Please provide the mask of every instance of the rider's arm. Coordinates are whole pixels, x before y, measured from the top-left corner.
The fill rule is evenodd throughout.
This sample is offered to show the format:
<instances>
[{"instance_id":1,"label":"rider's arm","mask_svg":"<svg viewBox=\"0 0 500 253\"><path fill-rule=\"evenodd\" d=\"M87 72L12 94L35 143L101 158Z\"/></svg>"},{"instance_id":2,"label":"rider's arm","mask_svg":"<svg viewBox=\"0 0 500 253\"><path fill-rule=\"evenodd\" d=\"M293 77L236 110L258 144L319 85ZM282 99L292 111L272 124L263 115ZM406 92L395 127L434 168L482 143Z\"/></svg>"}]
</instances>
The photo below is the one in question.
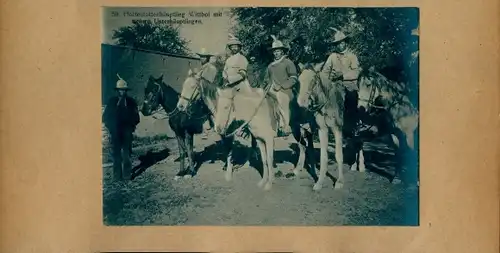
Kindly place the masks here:
<instances>
[{"instance_id":1,"label":"rider's arm","mask_svg":"<svg viewBox=\"0 0 500 253\"><path fill-rule=\"evenodd\" d=\"M288 61L286 68L287 73L292 82L292 85L298 82L297 74L297 70L295 65L292 61Z\"/></svg>"},{"instance_id":2,"label":"rider's arm","mask_svg":"<svg viewBox=\"0 0 500 253\"><path fill-rule=\"evenodd\" d=\"M331 54L327 59L321 70L321 73L329 77L331 72L332 72L333 64L333 54Z\"/></svg>"},{"instance_id":3,"label":"rider's arm","mask_svg":"<svg viewBox=\"0 0 500 253\"><path fill-rule=\"evenodd\" d=\"M350 63L348 70L344 73L343 78L345 81L352 80L357 80L359 76L361 70L357 56L351 53L349 57Z\"/></svg>"}]
</instances>

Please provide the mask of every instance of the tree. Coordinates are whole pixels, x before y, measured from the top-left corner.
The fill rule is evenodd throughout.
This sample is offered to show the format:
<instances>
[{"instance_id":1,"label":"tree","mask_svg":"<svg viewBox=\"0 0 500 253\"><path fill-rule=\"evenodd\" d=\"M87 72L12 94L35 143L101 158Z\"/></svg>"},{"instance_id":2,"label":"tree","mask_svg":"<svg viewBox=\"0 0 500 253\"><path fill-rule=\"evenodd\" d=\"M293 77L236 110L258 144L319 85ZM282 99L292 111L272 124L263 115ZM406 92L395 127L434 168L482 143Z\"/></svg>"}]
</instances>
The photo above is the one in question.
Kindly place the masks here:
<instances>
[{"instance_id":1,"label":"tree","mask_svg":"<svg viewBox=\"0 0 500 253\"><path fill-rule=\"evenodd\" d=\"M112 38L117 40L116 45L129 46L134 48L157 51L167 53L185 55L189 53L189 50L187 46L189 42L180 36L179 29L168 25L154 23L150 20L133 20L131 26L122 27L115 31L114 29Z\"/></svg>"},{"instance_id":2,"label":"tree","mask_svg":"<svg viewBox=\"0 0 500 253\"><path fill-rule=\"evenodd\" d=\"M257 68L262 70L272 59L272 55L269 49L272 42L271 34L276 35L290 47L289 57L295 62L324 62L332 50L333 31L329 30L329 27L335 27L351 35L350 46L358 55L362 67L366 69L372 66L379 70L393 69L384 74L388 75L399 72L390 79L408 79L410 55L419 44L411 40L411 30L418 25L418 9L414 8L272 8L265 8L235 8L231 11L237 23L233 28L233 33L245 44L245 52L249 57L255 57Z\"/></svg>"}]
</instances>

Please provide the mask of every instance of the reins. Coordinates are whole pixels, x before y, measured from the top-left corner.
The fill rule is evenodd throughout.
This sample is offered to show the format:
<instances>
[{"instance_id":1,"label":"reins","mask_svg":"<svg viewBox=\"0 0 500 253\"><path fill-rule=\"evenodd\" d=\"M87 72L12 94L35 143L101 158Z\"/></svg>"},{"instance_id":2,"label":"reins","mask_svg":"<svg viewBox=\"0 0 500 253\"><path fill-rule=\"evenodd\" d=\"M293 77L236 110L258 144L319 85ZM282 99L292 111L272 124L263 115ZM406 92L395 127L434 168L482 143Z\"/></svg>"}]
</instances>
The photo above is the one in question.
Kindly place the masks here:
<instances>
[{"instance_id":1,"label":"reins","mask_svg":"<svg viewBox=\"0 0 500 253\"><path fill-rule=\"evenodd\" d=\"M253 113L249 119L243 124L230 134L228 135L224 135L227 137L231 137L235 135L237 133L241 131L244 127L248 126L248 125L255 116L256 115L264 100L265 100L268 93L272 86L273 85L269 84L264 93L263 97L255 109ZM233 101L231 107L234 107L234 98L233 96Z\"/></svg>"}]
</instances>

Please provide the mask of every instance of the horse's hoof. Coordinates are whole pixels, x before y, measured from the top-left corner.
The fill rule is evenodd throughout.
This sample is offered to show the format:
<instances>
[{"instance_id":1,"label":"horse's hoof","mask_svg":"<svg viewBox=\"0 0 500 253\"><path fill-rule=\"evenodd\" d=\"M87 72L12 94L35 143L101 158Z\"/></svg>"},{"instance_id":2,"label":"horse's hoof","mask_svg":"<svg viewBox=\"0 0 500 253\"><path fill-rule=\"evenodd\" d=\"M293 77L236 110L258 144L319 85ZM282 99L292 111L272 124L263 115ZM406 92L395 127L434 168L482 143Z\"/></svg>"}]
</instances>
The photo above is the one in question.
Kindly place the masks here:
<instances>
[{"instance_id":1,"label":"horse's hoof","mask_svg":"<svg viewBox=\"0 0 500 253\"><path fill-rule=\"evenodd\" d=\"M297 175L293 172L290 172L285 174L285 178L290 179L295 177Z\"/></svg>"},{"instance_id":2,"label":"horse's hoof","mask_svg":"<svg viewBox=\"0 0 500 253\"><path fill-rule=\"evenodd\" d=\"M392 183L398 185L402 183L401 179L397 178L394 178L392 181Z\"/></svg>"},{"instance_id":3,"label":"horse's hoof","mask_svg":"<svg viewBox=\"0 0 500 253\"><path fill-rule=\"evenodd\" d=\"M314 191L320 191L322 188L322 184L320 183L316 183L313 188Z\"/></svg>"},{"instance_id":4,"label":"horse's hoof","mask_svg":"<svg viewBox=\"0 0 500 253\"><path fill-rule=\"evenodd\" d=\"M296 176L300 176L301 170L302 169L296 168L293 170L293 174Z\"/></svg>"},{"instance_id":5,"label":"horse's hoof","mask_svg":"<svg viewBox=\"0 0 500 253\"><path fill-rule=\"evenodd\" d=\"M350 170L353 171L357 171L357 163L355 163L352 165L351 166Z\"/></svg>"},{"instance_id":6,"label":"horse's hoof","mask_svg":"<svg viewBox=\"0 0 500 253\"><path fill-rule=\"evenodd\" d=\"M188 174L186 176L185 174L183 178L185 179L188 179L192 178L192 175Z\"/></svg>"},{"instance_id":7,"label":"horse's hoof","mask_svg":"<svg viewBox=\"0 0 500 253\"><path fill-rule=\"evenodd\" d=\"M226 173L225 176L225 180L229 182L230 181L232 180L232 174L228 173Z\"/></svg>"},{"instance_id":8,"label":"horse's hoof","mask_svg":"<svg viewBox=\"0 0 500 253\"><path fill-rule=\"evenodd\" d=\"M264 190L267 191L271 190L272 186L272 183L269 182L265 184Z\"/></svg>"},{"instance_id":9,"label":"horse's hoof","mask_svg":"<svg viewBox=\"0 0 500 253\"><path fill-rule=\"evenodd\" d=\"M361 164L359 167L359 172L366 172L366 168L365 165Z\"/></svg>"},{"instance_id":10,"label":"horse's hoof","mask_svg":"<svg viewBox=\"0 0 500 253\"><path fill-rule=\"evenodd\" d=\"M284 174L280 171L278 171L274 174L276 178L282 177L283 175Z\"/></svg>"},{"instance_id":11,"label":"horse's hoof","mask_svg":"<svg viewBox=\"0 0 500 253\"><path fill-rule=\"evenodd\" d=\"M176 175L174 178L175 181L177 181L181 179L183 177Z\"/></svg>"},{"instance_id":12,"label":"horse's hoof","mask_svg":"<svg viewBox=\"0 0 500 253\"><path fill-rule=\"evenodd\" d=\"M262 181L261 179L257 185L259 188L262 188L266 182L266 180L262 179Z\"/></svg>"},{"instance_id":13,"label":"horse's hoof","mask_svg":"<svg viewBox=\"0 0 500 253\"><path fill-rule=\"evenodd\" d=\"M344 184L341 182L336 182L335 185L335 189L339 189L343 188Z\"/></svg>"}]
</instances>

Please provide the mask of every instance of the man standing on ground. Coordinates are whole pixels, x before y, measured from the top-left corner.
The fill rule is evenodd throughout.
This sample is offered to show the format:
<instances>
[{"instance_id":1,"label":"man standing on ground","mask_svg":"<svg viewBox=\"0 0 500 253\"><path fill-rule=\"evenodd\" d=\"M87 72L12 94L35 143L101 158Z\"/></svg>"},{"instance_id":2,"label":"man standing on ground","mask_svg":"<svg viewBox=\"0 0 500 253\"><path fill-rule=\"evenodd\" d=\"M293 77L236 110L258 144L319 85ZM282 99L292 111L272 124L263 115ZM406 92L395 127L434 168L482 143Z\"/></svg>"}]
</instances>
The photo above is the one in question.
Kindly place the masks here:
<instances>
[{"instance_id":1,"label":"man standing on ground","mask_svg":"<svg viewBox=\"0 0 500 253\"><path fill-rule=\"evenodd\" d=\"M140 121L139 114L136 101L127 95L128 87L127 82L120 77L115 88L118 94L110 98L105 108L102 121L103 121L111 136L111 140L113 157L113 173L115 181L127 180L131 180L132 166L130 158L133 138L133 133Z\"/></svg>"}]
</instances>

